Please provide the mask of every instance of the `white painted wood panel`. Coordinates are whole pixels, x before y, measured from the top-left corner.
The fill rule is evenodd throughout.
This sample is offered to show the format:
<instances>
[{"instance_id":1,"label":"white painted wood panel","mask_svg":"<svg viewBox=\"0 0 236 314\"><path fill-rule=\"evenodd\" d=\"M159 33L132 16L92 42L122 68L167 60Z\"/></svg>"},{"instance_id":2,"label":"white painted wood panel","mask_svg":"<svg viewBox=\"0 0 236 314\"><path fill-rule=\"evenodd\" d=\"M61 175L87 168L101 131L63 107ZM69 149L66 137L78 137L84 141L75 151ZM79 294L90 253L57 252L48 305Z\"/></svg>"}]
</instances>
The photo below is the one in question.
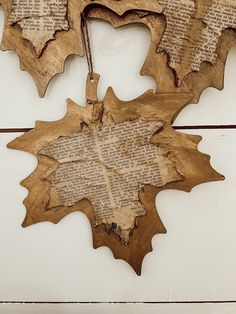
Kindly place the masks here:
<instances>
[{"instance_id":1,"label":"white painted wood panel","mask_svg":"<svg viewBox=\"0 0 236 314\"><path fill-rule=\"evenodd\" d=\"M200 149L212 155L212 163L215 168L227 177L224 182L205 184L195 188L190 194L177 191L164 191L158 197L157 201L159 214L168 230L168 235L156 236L153 240L154 251L145 258L142 277L137 277L132 270L125 262L114 260L108 248L92 249L92 239L89 224L85 216L79 213L70 214L57 225L42 223L23 230L20 226L25 214L25 209L22 202L28 193L18 183L32 172L37 163L34 157L22 152L7 150L5 145L18 134L0 134L0 301L88 301L106 302L143 301L203 301L236 300L236 192L236 170L235 166L236 152L236 130L197 130L190 133L203 135L204 139L200 145ZM39 98L33 81L29 74L20 70L18 58L14 52L0 52L0 128L33 127L35 120L55 120L64 116L66 109L65 100L68 96L83 105L87 67L85 59L73 56L66 62L65 73L54 78L44 99ZM108 86L111 85L121 99L127 100L138 96L149 88L156 88L153 78L139 76L139 71L147 53L150 37L148 30L140 26L133 26L116 30L106 23L97 21L90 23L94 56L95 70L102 75L99 90L99 98L103 97ZM0 304L0 313L91 313L120 313L201 314L234 314L236 309L235 304L182 304L144 305L140 304L114 305L96 304L92 305L28 305ZM236 71L236 46L230 53L226 68L225 90L221 92L211 88L204 91L199 105L189 105L177 118L175 125L183 125L236 124L236 91L235 87ZM0 32L3 24L3 15L0 7Z\"/></svg>"},{"instance_id":2,"label":"white painted wood panel","mask_svg":"<svg viewBox=\"0 0 236 314\"><path fill-rule=\"evenodd\" d=\"M49 314L76 314L80 313L87 314L155 314L215 314L235 314L236 310L236 304L170 304L160 304L156 305L148 304L124 304L95 304L85 305L79 304L67 305L69 304L51 305L45 304L41 305L37 304L33 305L25 305L21 304L11 305L0 305L0 314Z\"/></svg>"},{"instance_id":3,"label":"white painted wood panel","mask_svg":"<svg viewBox=\"0 0 236 314\"><path fill-rule=\"evenodd\" d=\"M236 195L235 191L236 181L236 172L234 168L236 156L236 131L202 131L198 130L191 133L203 135L204 139L200 145L201 150L212 155L212 165L227 177L224 182L209 183L197 187L190 193L175 191L164 191L158 197L157 202L160 215L168 230L168 235L156 236L153 240L154 251L146 256L143 266L143 276L138 278L124 261L114 260L108 248L92 249L90 228L86 217L79 213L70 214L57 225L44 222L23 230L20 225L26 212L22 202L28 192L18 184L25 176L29 175L36 165L34 158L26 153L6 149L5 145L17 135L15 134L0 135L0 172L1 176L0 213L0 247L1 251L0 282L0 300L22 301L159 301L236 300L236 252L235 248L236 238Z\"/></svg>"}]
</instances>

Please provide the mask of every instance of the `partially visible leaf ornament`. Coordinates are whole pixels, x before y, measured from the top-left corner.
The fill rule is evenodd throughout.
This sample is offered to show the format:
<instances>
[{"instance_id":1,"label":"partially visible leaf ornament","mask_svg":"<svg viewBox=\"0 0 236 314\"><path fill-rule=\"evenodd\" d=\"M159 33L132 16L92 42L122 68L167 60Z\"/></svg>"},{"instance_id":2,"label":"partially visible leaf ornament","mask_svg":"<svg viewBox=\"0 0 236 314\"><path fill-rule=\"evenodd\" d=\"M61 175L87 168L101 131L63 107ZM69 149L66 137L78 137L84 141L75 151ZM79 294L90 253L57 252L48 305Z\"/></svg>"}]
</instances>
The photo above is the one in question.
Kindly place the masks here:
<instances>
[{"instance_id":1,"label":"partially visible leaf ornament","mask_svg":"<svg viewBox=\"0 0 236 314\"><path fill-rule=\"evenodd\" d=\"M43 97L50 80L57 74L63 72L66 58L71 55L75 55L84 56L84 49L81 31L81 18L90 8L96 6L105 7L121 16L129 11L136 10L141 10L147 12L159 13L163 10L156 0L135 0L68 0L11 0L0 0L0 4L2 4L5 16L5 20L4 29L1 46L1 50L14 50L19 56L21 69L30 73L36 84L40 96Z\"/></svg>"},{"instance_id":2,"label":"partially visible leaf ornament","mask_svg":"<svg viewBox=\"0 0 236 314\"><path fill-rule=\"evenodd\" d=\"M47 42L53 39L56 32L64 30L69 31L69 24L67 18L67 0L60 0L38 1L13 0L8 21L9 25L17 24L22 30L22 37L30 41L32 44L38 57L40 56Z\"/></svg>"},{"instance_id":3,"label":"partially visible leaf ornament","mask_svg":"<svg viewBox=\"0 0 236 314\"><path fill-rule=\"evenodd\" d=\"M209 156L198 151L197 146L201 139L197 136L182 134L175 131L170 124L173 118L190 98L188 93L169 95L157 95L152 91L148 91L137 99L125 102L118 99L110 87L103 101L98 101L96 92L99 76L93 72L92 79L90 73L87 80L87 107L78 106L71 99L67 100L68 108L66 116L61 120L54 122L37 122L34 130L27 133L9 143L8 147L29 152L37 157L38 165L34 172L21 183L29 190L29 194L24 203L27 209L27 213L23 223L24 227L43 221L57 223L65 216L76 211L80 211L86 214L90 222L93 235L93 241L94 249L105 245L112 250L114 257L127 261L140 276L142 263L145 255L152 250L151 240L154 235L166 232L156 209L155 202L156 195L162 190L171 188L180 190L189 191L195 186L201 183L212 181L223 180L222 176L212 169Z\"/></svg>"},{"instance_id":4,"label":"partially visible leaf ornament","mask_svg":"<svg viewBox=\"0 0 236 314\"><path fill-rule=\"evenodd\" d=\"M211 64L215 64L217 60L217 47L223 31L227 29L236 29L236 4L235 0L161 0L157 1L162 5L167 22L167 26L162 39L158 47L158 51L166 51L170 57L170 65L175 71L179 85L186 75L194 71L199 71L202 63L207 61Z\"/></svg>"},{"instance_id":5,"label":"partially visible leaf ornament","mask_svg":"<svg viewBox=\"0 0 236 314\"><path fill-rule=\"evenodd\" d=\"M152 14L136 12L129 12L125 16L121 17L107 9L93 8L88 12L88 17L102 19L111 23L114 28L116 28L133 23L138 23L146 25L150 29L151 35L151 43L147 57L141 71L141 75L149 75L154 77L157 82L157 94L174 94L189 93L189 101L185 105L192 103L198 103L201 95L204 90L209 87L213 87L222 90L224 87L224 74L227 57L230 50L236 43L236 25L235 6L234 1L225 1L221 0L207 1L194 1L199 11L203 15L202 7L211 19L207 28L210 33L208 40L213 37L211 44L207 49L205 40L200 37L200 31L205 30L203 18L193 20L192 13L197 14L192 0L185 1L174 0L170 1L164 0L157 2L164 6L164 10L163 14ZM201 25L199 29L195 26L190 33L191 19L195 23ZM215 25L211 30L210 22L219 26L220 31L214 33ZM206 46L196 48L197 42ZM218 9L216 11L216 3L219 3ZM225 9L221 12L222 5ZM196 68L192 68L192 64L196 66ZM193 58L197 60L192 63ZM200 55L201 59L196 59Z\"/></svg>"},{"instance_id":6,"label":"partially visible leaf ornament","mask_svg":"<svg viewBox=\"0 0 236 314\"><path fill-rule=\"evenodd\" d=\"M70 54L84 56L84 49L81 34L81 15L90 13L91 9L96 11L95 17L109 19L114 26L121 17L119 25L132 23L136 14L139 18L139 22L148 25L152 33L151 49L144 67L145 73L151 74L155 77L160 76L160 68L164 69L162 61L166 62L163 81L170 79L167 72L171 73L171 84L192 89L194 96L191 102L198 102L201 91L208 87L223 88L223 77L226 58L229 50L236 41L236 7L235 0L134 0L82 0L78 1L72 0L50 0L46 1L28 0L0 0L5 13L5 23L3 37L1 46L2 50L14 50L19 55L21 68L31 74L37 86L39 94L43 98L49 82L56 74L63 72L65 60ZM161 23L163 31L158 28ZM155 24L150 24L151 19Z\"/></svg>"}]
</instances>

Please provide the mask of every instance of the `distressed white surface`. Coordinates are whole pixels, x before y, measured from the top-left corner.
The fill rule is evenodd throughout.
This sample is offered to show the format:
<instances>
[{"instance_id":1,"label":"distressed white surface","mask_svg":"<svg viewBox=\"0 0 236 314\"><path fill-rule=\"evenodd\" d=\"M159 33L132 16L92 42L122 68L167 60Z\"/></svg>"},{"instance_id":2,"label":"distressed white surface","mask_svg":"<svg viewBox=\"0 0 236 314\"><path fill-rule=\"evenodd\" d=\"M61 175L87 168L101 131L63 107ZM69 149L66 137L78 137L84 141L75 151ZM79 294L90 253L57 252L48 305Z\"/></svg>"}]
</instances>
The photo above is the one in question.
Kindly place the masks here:
<instances>
[{"instance_id":1,"label":"distressed white surface","mask_svg":"<svg viewBox=\"0 0 236 314\"><path fill-rule=\"evenodd\" d=\"M133 314L190 314L234 314L236 311L236 304L173 304L169 305L165 304L154 304L156 305L148 304L121 304L92 304L88 305L76 304L70 305L66 304L54 305L50 305L46 304L42 305L37 304L35 305L27 305L18 304L14 305L0 305L0 314L48 314L76 314L80 313L87 314Z\"/></svg>"},{"instance_id":2,"label":"distressed white surface","mask_svg":"<svg viewBox=\"0 0 236 314\"><path fill-rule=\"evenodd\" d=\"M159 301L236 300L236 252L235 248L236 238L236 196L235 192L236 176L234 169L236 150L236 131L202 131L198 130L191 133L203 135L204 139L200 145L200 150L212 154L212 165L227 177L224 182L209 183L197 187L190 193L175 191L165 191L160 194L157 201L159 214L168 230L168 235L156 236L153 240L154 252L147 255L144 261L142 277L137 277L130 267L124 261L114 260L109 249L105 248L93 250L90 227L86 217L79 213L74 213L66 217L57 225L41 223L22 230L20 225L26 213L22 202L26 195L26 190L20 186L19 182L31 173L37 163L31 155L5 148L6 143L14 138L16 134L1 135L0 156L1 189L0 204L0 246L1 250L0 285L0 300L63 301Z\"/></svg>"},{"instance_id":3,"label":"distressed white surface","mask_svg":"<svg viewBox=\"0 0 236 314\"><path fill-rule=\"evenodd\" d=\"M27 194L26 190L19 185L20 181L30 174L36 165L35 159L28 154L6 149L5 144L18 134L0 134L0 301L109 301L165 301L236 300L236 195L235 191L236 181L236 130L206 131L191 131L205 137L199 148L212 155L212 163L215 168L227 177L224 182L204 184L196 188L189 194L177 191L164 191L158 197L158 211L168 230L168 234L155 237L153 241L154 251L145 258L142 277L137 277L132 270L125 262L114 260L108 248L92 249L92 239L89 224L85 216L79 213L70 214L57 225L42 223L23 230L20 226L25 214L25 209L22 203ZM84 92L87 67L85 59L73 57L67 61L65 73L56 77L51 84L44 99L39 98L32 78L25 72L20 71L18 58L14 52L0 52L0 128L33 127L35 120L53 120L61 118L65 113L66 108L64 99L69 97L82 104L84 103ZM139 76L138 74L147 52L150 39L148 31L140 26L135 26L114 30L109 24L101 22L92 22L91 27L94 52L95 70L102 75L98 96L103 97L107 87L111 85L122 100L131 99L139 95L149 88L155 88L155 83L152 78ZM236 309L234 304L174 305L7 305L0 304L0 313L97 313L120 313L201 314L234 314ZM231 51L227 64L226 71L225 89L222 93L213 89L207 89L202 96L200 104L187 107L177 119L175 125L236 124L235 95L236 64L235 60L236 48ZM3 20L0 7L0 30Z\"/></svg>"}]
</instances>

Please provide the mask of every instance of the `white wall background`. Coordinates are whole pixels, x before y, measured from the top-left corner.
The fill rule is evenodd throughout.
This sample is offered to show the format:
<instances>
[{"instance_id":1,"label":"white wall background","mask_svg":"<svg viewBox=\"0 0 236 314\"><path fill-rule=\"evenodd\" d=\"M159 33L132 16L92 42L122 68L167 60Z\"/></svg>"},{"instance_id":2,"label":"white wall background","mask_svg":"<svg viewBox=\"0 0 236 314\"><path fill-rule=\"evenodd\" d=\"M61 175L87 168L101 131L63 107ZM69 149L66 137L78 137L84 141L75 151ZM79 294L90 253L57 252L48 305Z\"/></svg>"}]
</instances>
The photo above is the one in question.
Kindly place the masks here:
<instances>
[{"instance_id":1,"label":"white wall background","mask_svg":"<svg viewBox=\"0 0 236 314\"><path fill-rule=\"evenodd\" d=\"M108 248L93 250L90 228L86 217L79 213L70 214L57 225L43 223L24 229L20 227L25 214L25 209L22 203L28 192L18 184L32 172L36 165L34 157L25 153L6 149L6 144L20 134L0 134L0 301L81 302L115 302L221 301L229 301L236 300L236 156L236 130L195 130L190 132L204 136L199 150L212 155L212 166L227 177L224 182L210 183L196 187L190 194L177 191L164 191L158 196L157 203L159 213L168 230L168 234L152 238L154 251L145 257L142 277L137 277L125 261L114 260ZM44 99L39 98L33 81L28 73L20 71L18 58L14 52L0 52L0 128L33 127L35 120L53 120L61 118L65 114L66 106L64 101L68 96L82 105L85 100L84 93L87 70L86 60L78 57L71 57L66 64L65 73L54 78ZM145 59L149 45L150 37L148 30L139 26L131 26L115 30L107 23L95 21L88 24L92 35L95 69L101 76L98 96L103 97L108 86L112 86L119 97L125 100L137 97L149 88L155 89L155 82L151 77L140 77L139 71ZM56 313L143 313L171 313L175 314L196 313L233 314L236 310L235 304L178 304L146 305L142 304L112 305L107 304L49 305L9 305L0 304L0 313L45 313L49 310ZM199 104L188 106L176 120L175 125L197 125L236 124L236 91L235 87L236 73L236 48L233 48L229 56L226 68L225 90L220 92L211 88L205 91ZM4 21L0 8L0 24Z\"/></svg>"}]
</instances>

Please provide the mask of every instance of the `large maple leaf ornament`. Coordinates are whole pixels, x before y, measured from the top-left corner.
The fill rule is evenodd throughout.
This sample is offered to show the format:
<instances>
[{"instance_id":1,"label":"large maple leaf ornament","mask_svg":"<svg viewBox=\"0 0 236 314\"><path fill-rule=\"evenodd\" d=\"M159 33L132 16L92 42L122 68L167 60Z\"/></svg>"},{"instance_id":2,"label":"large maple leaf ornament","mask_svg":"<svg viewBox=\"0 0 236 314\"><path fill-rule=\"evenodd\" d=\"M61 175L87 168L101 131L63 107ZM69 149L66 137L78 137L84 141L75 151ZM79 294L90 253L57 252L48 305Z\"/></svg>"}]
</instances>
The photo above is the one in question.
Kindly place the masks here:
<instances>
[{"instance_id":1,"label":"large maple leaf ornament","mask_svg":"<svg viewBox=\"0 0 236 314\"><path fill-rule=\"evenodd\" d=\"M164 189L175 189L189 191L195 186L201 183L212 181L223 180L222 176L212 169L209 156L198 151L197 147L202 137L178 133L171 126L172 119L189 100L189 93L158 95L152 91L148 91L137 99L125 102L118 99L110 87L103 101L97 101L96 90L99 78L98 74L93 74L93 80L88 75L87 84L87 107L82 107L76 104L71 100L67 100L68 108L67 113L63 119L53 122L37 122L35 128L9 143L8 147L29 152L36 156L38 160L38 165L34 172L21 183L30 192L24 202L28 212L23 223L24 227L43 221L57 223L64 217L72 212L80 211L86 214L90 222L93 235L93 243L94 249L105 245L112 250L114 257L127 261L133 268L137 274L141 274L141 267L144 256L152 250L151 240L154 235L167 232L156 210L155 199L157 194Z\"/></svg>"}]
</instances>

